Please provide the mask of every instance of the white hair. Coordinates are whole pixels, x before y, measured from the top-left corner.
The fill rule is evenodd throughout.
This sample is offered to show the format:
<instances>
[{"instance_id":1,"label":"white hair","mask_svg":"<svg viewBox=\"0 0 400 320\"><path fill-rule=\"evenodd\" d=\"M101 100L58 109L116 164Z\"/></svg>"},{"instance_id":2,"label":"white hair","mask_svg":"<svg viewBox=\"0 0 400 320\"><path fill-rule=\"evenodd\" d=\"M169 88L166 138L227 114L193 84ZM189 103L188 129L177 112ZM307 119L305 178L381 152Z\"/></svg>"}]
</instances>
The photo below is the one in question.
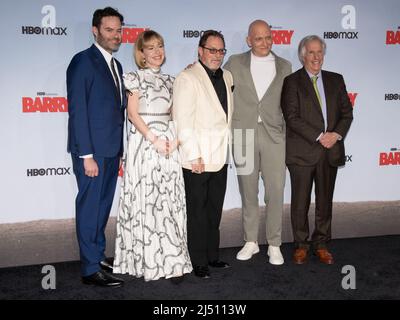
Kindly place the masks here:
<instances>
[{"instance_id":1,"label":"white hair","mask_svg":"<svg viewBox=\"0 0 400 320\"><path fill-rule=\"evenodd\" d=\"M308 43L315 40L320 42L322 46L323 50L323 55L325 55L326 51L326 43L323 39L316 35L308 35L301 40L298 47L298 57L301 63L304 65L304 57L306 53L306 48L305 48Z\"/></svg>"}]
</instances>

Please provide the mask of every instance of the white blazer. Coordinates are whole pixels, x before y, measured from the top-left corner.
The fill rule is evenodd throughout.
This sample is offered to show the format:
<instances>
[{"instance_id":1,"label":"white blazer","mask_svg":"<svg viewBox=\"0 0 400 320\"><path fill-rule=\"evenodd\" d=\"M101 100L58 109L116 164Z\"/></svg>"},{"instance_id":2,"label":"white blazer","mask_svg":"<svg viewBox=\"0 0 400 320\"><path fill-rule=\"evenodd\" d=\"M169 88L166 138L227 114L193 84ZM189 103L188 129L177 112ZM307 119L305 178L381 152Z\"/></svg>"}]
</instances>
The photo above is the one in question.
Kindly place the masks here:
<instances>
[{"instance_id":1,"label":"white blazer","mask_svg":"<svg viewBox=\"0 0 400 320\"><path fill-rule=\"evenodd\" d=\"M189 69L182 71L175 80L173 88L173 101L172 112L173 118L177 132L177 136L180 143L180 152L182 159L182 166L187 169L191 169L191 161L201 157L205 165L205 171L212 172L219 171L227 161L227 156L229 151L230 139L231 118L233 111L233 79L230 72L223 69L223 78L226 86L227 98L227 115L224 111L209 77L207 73L201 64L197 62Z\"/></svg>"}]
</instances>

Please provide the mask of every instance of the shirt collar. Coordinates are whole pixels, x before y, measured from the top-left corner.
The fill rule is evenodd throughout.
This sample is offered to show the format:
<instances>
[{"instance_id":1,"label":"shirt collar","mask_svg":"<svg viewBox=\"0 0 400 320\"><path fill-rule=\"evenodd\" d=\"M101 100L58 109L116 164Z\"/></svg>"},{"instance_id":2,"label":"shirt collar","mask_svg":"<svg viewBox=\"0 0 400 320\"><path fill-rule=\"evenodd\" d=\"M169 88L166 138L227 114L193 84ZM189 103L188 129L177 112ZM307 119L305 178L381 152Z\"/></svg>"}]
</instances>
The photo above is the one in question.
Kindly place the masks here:
<instances>
[{"instance_id":1,"label":"shirt collar","mask_svg":"<svg viewBox=\"0 0 400 320\"><path fill-rule=\"evenodd\" d=\"M95 46L99 49L106 61L109 66L111 61L111 60L113 56L96 42L95 41Z\"/></svg>"},{"instance_id":2,"label":"shirt collar","mask_svg":"<svg viewBox=\"0 0 400 320\"><path fill-rule=\"evenodd\" d=\"M251 51L251 59L254 61L261 61L259 62L268 61L274 61L275 59L275 57L271 51L270 51L268 55L263 57L259 57L255 55L254 54L251 50L250 53Z\"/></svg>"},{"instance_id":3,"label":"shirt collar","mask_svg":"<svg viewBox=\"0 0 400 320\"><path fill-rule=\"evenodd\" d=\"M223 77L223 73L221 68L219 68L215 71L213 71L210 69L204 64L203 64L200 59L199 62L203 67L207 73L209 77L218 78L216 79L221 78Z\"/></svg>"},{"instance_id":4,"label":"shirt collar","mask_svg":"<svg viewBox=\"0 0 400 320\"><path fill-rule=\"evenodd\" d=\"M306 69L305 69L311 80L314 76L318 76L317 77L319 80L322 76L321 71L321 69L318 74L315 75L311 73Z\"/></svg>"}]
</instances>

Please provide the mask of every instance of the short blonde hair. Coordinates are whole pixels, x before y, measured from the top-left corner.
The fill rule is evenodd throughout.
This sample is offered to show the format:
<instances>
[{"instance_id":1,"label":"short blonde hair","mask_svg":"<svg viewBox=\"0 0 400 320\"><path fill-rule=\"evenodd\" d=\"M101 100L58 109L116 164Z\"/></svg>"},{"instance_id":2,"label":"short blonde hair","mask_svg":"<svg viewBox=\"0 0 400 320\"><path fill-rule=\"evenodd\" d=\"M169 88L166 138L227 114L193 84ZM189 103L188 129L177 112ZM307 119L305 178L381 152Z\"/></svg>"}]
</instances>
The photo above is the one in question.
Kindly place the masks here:
<instances>
[{"instance_id":1,"label":"short blonde hair","mask_svg":"<svg viewBox=\"0 0 400 320\"><path fill-rule=\"evenodd\" d=\"M154 39L158 40L164 47L164 40L162 36L158 33L155 31L151 30L147 30L141 33L140 33L136 41L134 51L134 56L135 62L138 67L143 69L147 67L144 60L142 56L144 47L146 43L153 39Z\"/></svg>"}]
</instances>

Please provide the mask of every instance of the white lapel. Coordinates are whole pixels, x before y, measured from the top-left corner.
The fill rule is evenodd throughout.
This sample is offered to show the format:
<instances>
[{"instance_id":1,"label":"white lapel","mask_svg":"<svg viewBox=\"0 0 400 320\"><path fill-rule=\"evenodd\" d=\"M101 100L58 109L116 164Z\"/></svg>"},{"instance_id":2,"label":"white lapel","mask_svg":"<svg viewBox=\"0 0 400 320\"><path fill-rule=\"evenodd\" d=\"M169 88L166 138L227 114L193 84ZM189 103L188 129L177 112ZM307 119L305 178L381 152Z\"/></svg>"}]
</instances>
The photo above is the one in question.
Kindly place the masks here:
<instances>
[{"instance_id":1,"label":"white lapel","mask_svg":"<svg viewBox=\"0 0 400 320\"><path fill-rule=\"evenodd\" d=\"M232 101L232 86L231 79L232 78L228 77L228 74L226 70L222 69L223 71L223 76L226 88L227 96L227 107L228 123L230 123L232 114L233 113L232 106L233 106Z\"/></svg>"},{"instance_id":2,"label":"white lapel","mask_svg":"<svg viewBox=\"0 0 400 320\"><path fill-rule=\"evenodd\" d=\"M198 61L193 67L198 75L203 86L206 91L207 95L211 98L210 105L212 105L217 112L220 113L226 120L226 115L223 109L218 97L206 71L203 67ZM224 79L225 81L225 76ZM226 85L226 80L225 83ZM228 105L229 107L229 102Z\"/></svg>"}]
</instances>

